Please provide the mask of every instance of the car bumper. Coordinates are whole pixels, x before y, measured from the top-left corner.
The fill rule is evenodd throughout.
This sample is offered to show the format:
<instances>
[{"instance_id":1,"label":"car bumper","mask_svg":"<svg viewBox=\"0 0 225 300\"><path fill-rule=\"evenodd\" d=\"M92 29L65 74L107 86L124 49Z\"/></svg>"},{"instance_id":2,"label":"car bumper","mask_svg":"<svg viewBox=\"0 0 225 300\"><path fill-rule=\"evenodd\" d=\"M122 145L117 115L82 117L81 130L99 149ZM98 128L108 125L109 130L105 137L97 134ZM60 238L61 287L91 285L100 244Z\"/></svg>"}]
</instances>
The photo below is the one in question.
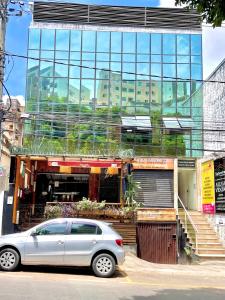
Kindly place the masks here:
<instances>
[{"instance_id":1,"label":"car bumper","mask_svg":"<svg viewBox=\"0 0 225 300\"><path fill-rule=\"evenodd\" d=\"M118 265L122 265L124 263L125 259L125 251L121 249L121 251L117 253L116 257L117 255L117 263Z\"/></svg>"}]
</instances>

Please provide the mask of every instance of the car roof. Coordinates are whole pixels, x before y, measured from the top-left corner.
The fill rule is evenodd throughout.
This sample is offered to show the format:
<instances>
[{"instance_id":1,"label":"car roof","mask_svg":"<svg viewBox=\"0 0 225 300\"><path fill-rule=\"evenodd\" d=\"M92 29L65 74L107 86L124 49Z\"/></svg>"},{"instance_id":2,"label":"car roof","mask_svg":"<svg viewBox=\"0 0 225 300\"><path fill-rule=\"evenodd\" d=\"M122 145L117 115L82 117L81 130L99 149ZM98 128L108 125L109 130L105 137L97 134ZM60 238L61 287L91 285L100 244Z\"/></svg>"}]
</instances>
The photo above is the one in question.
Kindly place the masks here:
<instances>
[{"instance_id":1,"label":"car roof","mask_svg":"<svg viewBox=\"0 0 225 300\"><path fill-rule=\"evenodd\" d=\"M80 222L93 223L100 226L108 226L112 224L110 223L98 220L93 219L81 218L53 218L55 219L50 219L43 222L37 225L52 223L50 222Z\"/></svg>"}]
</instances>

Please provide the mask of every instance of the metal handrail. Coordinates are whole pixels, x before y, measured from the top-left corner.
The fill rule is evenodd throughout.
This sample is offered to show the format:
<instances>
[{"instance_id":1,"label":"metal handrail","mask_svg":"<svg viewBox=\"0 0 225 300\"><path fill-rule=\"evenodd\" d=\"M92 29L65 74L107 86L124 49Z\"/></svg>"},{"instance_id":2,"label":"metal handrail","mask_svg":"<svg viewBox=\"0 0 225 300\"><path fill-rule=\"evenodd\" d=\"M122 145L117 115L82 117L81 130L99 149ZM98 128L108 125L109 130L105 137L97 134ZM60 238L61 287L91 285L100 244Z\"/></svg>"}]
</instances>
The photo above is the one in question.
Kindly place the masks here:
<instances>
[{"instance_id":1,"label":"metal handrail","mask_svg":"<svg viewBox=\"0 0 225 300\"><path fill-rule=\"evenodd\" d=\"M191 216L185 207L182 201L178 195L178 200L180 203L185 213L185 221L184 219L185 223L186 224L184 224L186 232L187 232L187 217L194 230L195 236L195 244L196 254L198 254L198 239L197 234L198 236L199 232L191 217Z\"/></svg>"}]
</instances>

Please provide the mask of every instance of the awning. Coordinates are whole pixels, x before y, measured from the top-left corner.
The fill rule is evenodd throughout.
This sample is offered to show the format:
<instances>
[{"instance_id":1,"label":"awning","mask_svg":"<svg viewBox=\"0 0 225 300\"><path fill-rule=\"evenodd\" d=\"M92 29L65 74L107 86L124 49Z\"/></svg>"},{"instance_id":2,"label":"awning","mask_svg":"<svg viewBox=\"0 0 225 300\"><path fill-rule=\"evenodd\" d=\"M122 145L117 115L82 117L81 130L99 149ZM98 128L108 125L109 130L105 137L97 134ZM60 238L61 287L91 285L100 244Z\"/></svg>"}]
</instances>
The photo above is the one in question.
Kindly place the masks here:
<instances>
[{"instance_id":1,"label":"awning","mask_svg":"<svg viewBox=\"0 0 225 300\"><path fill-rule=\"evenodd\" d=\"M134 116L130 117L122 117L122 126L125 127L136 128L138 130L150 130L152 129L151 124L150 116Z\"/></svg>"},{"instance_id":2,"label":"awning","mask_svg":"<svg viewBox=\"0 0 225 300\"><path fill-rule=\"evenodd\" d=\"M119 160L101 160L103 161L97 160L79 160L77 161L48 161L48 166L67 167L73 167L88 168L95 167L106 168L110 167L121 168L121 161Z\"/></svg>"},{"instance_id":3,"label":"awning","mask_svg":"<svg viewBox=\"0 0 225 300\"><path fill-rule=\"evenodd\" d=\"M163 121L165 128L170 129L179 129L177 130L184 128L193 128L194 126L194 122L192 118L186 118L168 117L163 117Z\"/></svg>"}]
</instances>

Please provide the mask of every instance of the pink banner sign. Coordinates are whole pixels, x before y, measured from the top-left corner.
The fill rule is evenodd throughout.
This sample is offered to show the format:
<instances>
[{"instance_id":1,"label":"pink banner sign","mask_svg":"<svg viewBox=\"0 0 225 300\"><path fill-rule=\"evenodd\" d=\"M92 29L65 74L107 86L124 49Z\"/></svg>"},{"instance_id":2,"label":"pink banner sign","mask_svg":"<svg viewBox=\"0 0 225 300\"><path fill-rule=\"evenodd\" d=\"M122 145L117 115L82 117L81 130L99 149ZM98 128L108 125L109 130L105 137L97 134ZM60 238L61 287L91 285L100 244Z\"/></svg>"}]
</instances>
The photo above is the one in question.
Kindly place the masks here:
<instances>
[{"instance_id":1,"label":"pink banner sign","mask_svg":"<svg viewBox=\"0 0 225 300\"><path fill-rule=\"evenodd\" d=\"M209 204L203 204L203 213L210 214L215 214L215 205Z\"/></svg>"}]
</instances>

